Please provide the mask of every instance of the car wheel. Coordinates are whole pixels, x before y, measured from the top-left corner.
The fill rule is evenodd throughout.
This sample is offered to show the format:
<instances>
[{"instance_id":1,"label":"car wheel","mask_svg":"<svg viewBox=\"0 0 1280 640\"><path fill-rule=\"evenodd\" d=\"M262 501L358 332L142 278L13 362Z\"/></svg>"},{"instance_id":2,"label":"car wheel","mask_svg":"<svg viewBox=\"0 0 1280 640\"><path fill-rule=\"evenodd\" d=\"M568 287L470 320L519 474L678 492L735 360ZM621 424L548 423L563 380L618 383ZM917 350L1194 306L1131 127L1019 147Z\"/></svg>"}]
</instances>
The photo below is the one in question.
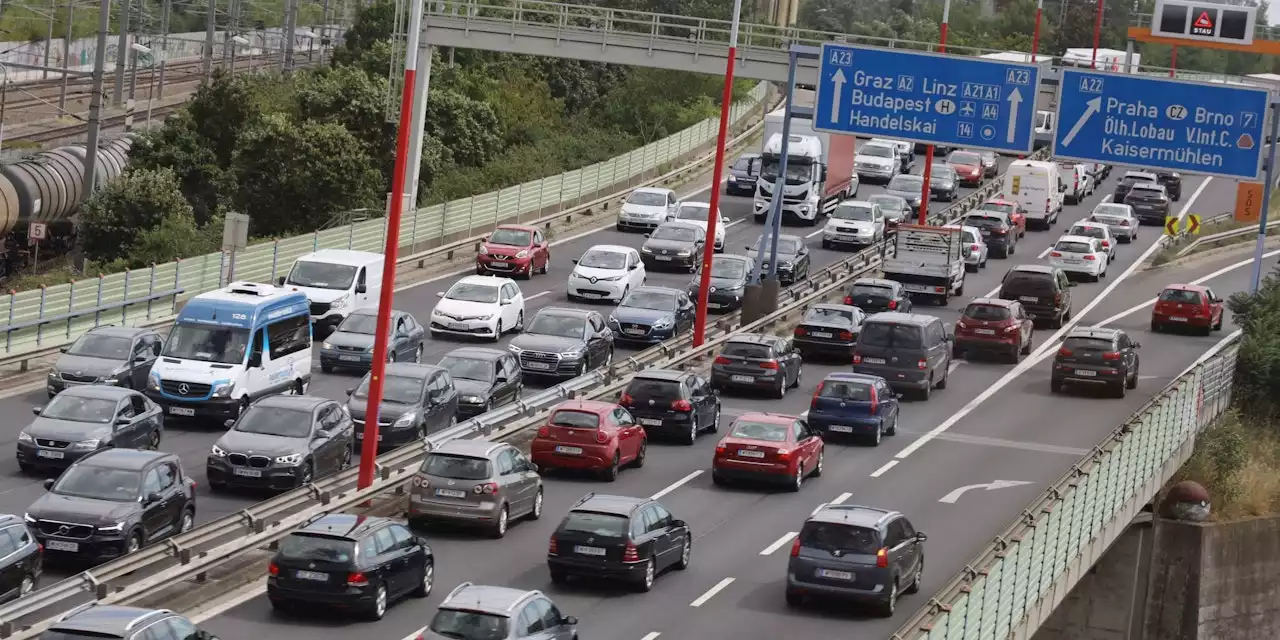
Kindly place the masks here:
<instances>
[{"instance_id":1,"label":"car wheel","mask_svg":"<svg viewBox=\"0 0 1280 640\"><path fill-rule=\"evenodd\" d=\"M19 598L27 596L35 590L36 586L36 580L34 576L28 574L23 576L19 589Z\"/></svg>"},{"instance_id":2,"label":"car wheel","mask_svg":"<svg viewBox=\"0 0 1280 640\"><path fill-rule=\"evenodd\" d=\"M544 263L539 271L540 274L545 275L548 273L549 267L550 258L549 253L544 262Z\"/></svg>"},{"instance_id":3,"label":"car wheel","mask_svg":"<svg viewBox=\"0 0 1280 640\"><path fill-rule=\"evenodd\" d=\"M398 360L394 351L388 348L387 355L387 363L394 363Z\"/></svg>"},{"instance_id":4,"label":"car wheel","mask_svg":"<svg viewBox=\"0 0 1280 640\"><path fill-rule=\"evenodd\" d=\"M898 415L896 411L888 428L884 431L884 435L891 436L895 436L898 422Z\"/></svg>"},{"instance_id":5,"label":"car wheel","mask_svg":"<svg viewBox=\"0 0 1280 640\"><path fill-rule=\"evenodd\" d=\"M1211 330L1217 331L1222 329L1223 323L1223 317L1220 315L1216 323L1215 322Z\"/></svg>"},{"instance_id":6,"label":"car wheel","mask_svg":"<svg viewBox=\"0 0 1280 640\"><path fill-rule=\"evenodd\" d=\"M1051 378L1050 389L1052 394L1057 394L1063 392L1063 382L1059 379Z\"/></svg>"},{"instance_id":7,"label":"car wheel","mask_svg":"<svg viewBox=\"0 0 1280 640\"><path fill-rule=\"evenodd\" d=\"M821 242L821 245L823 249L831 249L832 243L824 238Z\"/></svg>"},{"instance_id":8,"label":"car wheel","mask_svg":"<svg viewBox=\"0 0 1280 640\"><path fill-rule=\"evenodd\" d=\"M790 492L797 492L801 490L805 479L805 473L803 463L797 465L797 469L793 477L788 484L787 489Z\"/></svg>"},{"instance_id":9,"label":"car wheel","mask_svg":"<svg viewBox=\"0 0 1280 640\"><path fill-rule=\"evenodd\" d=\"M719 406L717 406L713 415L713 418L710 426L706 428L707 432L714 433L718 432L721 410Z\"/></svg>"},{"instance_id":10,"label":"car wheel","mask_svg":"<svg viewBox=\"0 0 1280 640\"><path fill-rule=\"evenodd\" d=\"M499 539L505 537L508 528L509 512L508 506L504 504L500 509L490 531L491 537Z\"/></svg>"},{"instance_id":11,"label":"car wheel","mask_svg":"<svg viewBox=\"0 0 1280 640\"><path fill-rule=\"evenodd\" d=\"M825 449L820 449L816 465L814 469L811 473L811 476L816 478L821 476L824 468L824 459Z\"/></svg>"},{"instance_id":12,"label":"car wheel","mask_svg":"<svg viewBox=\"0 0 1280 640\"><path fill-rule=\"evenodd\" d=\"M683 542L680 560L673 566L678 570L684 570L688 568L691 558L691 548L692 544L691 535L686 535Z\"/></svg>"},{"instance_id":13,"label":"car wheel","mask_svg":"<svg viewBox=\"0 0 1280 640\"><path fill-rule=\"evenodd\" d=\"M879 446L882 440L883 430L883 424L881 423L875 431L871 437L870 444L872 446Z\"/></svg>"},{"instance_id":14,"label":"car wheel","mask_svg":"<svg viewBox=\"0 0 1280 640\"><path fill-rule=\"evenodd\" d=\"M788 589L785 593L785 600L788 606L797 607L801 606L803 603L803 595L797 592Z\"/></svg>"},{"instance_id":15,"label":"car wheel","mask_svg":"<svg viewBox=\"0 0 1280 640\"><path fill-rule=\"evenodd\" d=\"M19 462L20 472L24 474L29 474L34 473L35 467L27 463Z\"/></svg>"},{"instance_id":16,"label":"car wheel","mask_svg":"<svg viewBox=\"0 0 1280 640\"><path fill-rule=\"evenodd\" d=\"M789 386L792 388L800 388L803 372L803 367L802 365L797 368L796 378L794 382Z\"/></svg>"},{"instance_id":17,"label":"car wheel","mask_svg":"<svg viewBox=\"0 0 1280 640\"><path fill-rule=\"evenodd\" d=\"M125 546L126 554L134 553L142 548L143 544L142 533L135 531L130 534Z\"/></svg>"},{"instance_id":18,"label":"car wheel","mask_svg":"<svg viewBox=\"0 0 1280 640\"><path fill-rule=\"evenodd\" d=\"M500 341L505 332L505 329L501 318L499 318L495 326L493 336L489 339L493 342L497 342Z\"/></svg>"},{"instance_id":19,"label":"car wheel","mask_svg":"<svg viewBox=\"0 0 1280 640\"><path fill-rule=\"evenodd\" d=\"M237 417L242 416L249 407L251 403L249 398L247 395L242 397L239 403L239 407Z\"/></svg>"},{"instance_id":20,"label":"car wheel","mask_svg":"<svg viewBox=\"0 0 1280 640\"><path fill-rule=\"evenodd\" d=\"M937 383L936 388L940 390L946 389L948 381L950 365L950 360L947 363L947 368L944 372L941 380Z\"/></svg>"},{"instance_id":21,"label":"car wheel","mask_svg":"<svg viewBox=\"0 0 1280 640\"><path fill-rule=\"evenodd\" d=\"M615 451L610 465L603 473L603 479L609 482L614 482L618 477L620 469L620 454Z\"/></svg>"},{"instance_id":22,"label":"car wheel","mask_svg":"<svg viewBox=\"0 0 1280 640\"><path fill-rule=\"evenodd\" d=\"M368 612L368 618L375 621L381 620L385 615L387 607L388 594L385 585L379 585L375 593L374 601Z\"/></svg>"},{"instance_id":23,"label":"car wheel","mask_svg":"<svg viewBox=\"0 0 1280 640\"><path fill-rule=\"evenodd\" d=\"M188 508L183 511L178 523L178 533L186 533L194 528L194 518L195 514L193 508Z\"/></svg>"},{"instance_id":24,"label":"car wheel","mask_svg":"<svg viewBox=\"0 0 1280 640\"><path fill-rule=\"evenodd\" d=\"M588 370L588 366L585 361L580 363L575 373L575 377L580 377L586 375Z\"/></svg>"},{"instance_id":25,"label":"car wheel","mask_svg":"<svg viewBox=\"0 0 1280 640\"><path fill-rule=\"evenodd\" d=\"M636 589L641 592L648 592L652 589L656 573L656 568L654 560L651 557L646 563L644 572L641 578L636 585Z\"/></svg>"},{"instance_id":26,"label":"car wheel","mask_svg":"<svg viewBox=\"0 0 1280 640\"><path fill-rule=\"evenodd\" d=\"M414 597L421 598L425 598L429 596L433 589L434 583L434 563L428 562L424 568L422 578L413 593Z\"/></svg>"},{"instance_id":27,"label":"car wheel","mask_svg":"<svg viewBox=\"0 0 1280 640\"><path fill-rule=\"evenodd\" d=\"M898 588L896 578L885 600L880 603L878 613L881 617L890 618L896 613L896 605L898 593Z\"/></svg>"},{"instance_id":28,"label":"car wheel","mask_svg":"<svg viewBox=\"0 0 1280 640\"><path fill-rule=\"evenodd\" d=\"M1150 325L1150 331L1153 333L1160 333L1162 330L1162 326L1158 323L1153 320Z\"/></svg>"},{"instance_id":29,"label":"car wheel","mask_svg":"<svg viewBox=\"0 0 1280 640\"><path fill-rule=\"evenodd\" d=\"M350 467L353 459L353 451L352 447L349 443L344 449L344 452L341 461L340 470L344 470Z\"/></svg>"},{"instance_id":30,"label":"car wheel","mask_svg":"<svg viewBox=\"0 0 1280 640\"><path fill-rule=\"evenodd\" d=\"M523 331L524 327L524 312L522 309L518 314L516 324L513 330L518 333Z\"/></svg>"},{"instance_id":31,"label":"car wheel","mask_svg":"<svg viewBox=\"0 0 1280 640\"><path fill-rule=\"evenodd\" d=\"M334 369L332 365L322 363L321 366L322 372L328 374L333 373Z\"/></svg>"},{"instance_id":32,"label":"car wheel","mask_svg":"<svg viewBox=\"0 0 1280 640\"><path fill-rule=\"evenodd\" d=\"M1116 385L1111 394L1116 398L1122 399L1126 397L1128 388L1129 388L1127 381L1123 380Z\"/></svg>"},{"instance_id":33,"label":"car wheel","mask_svg":"<svg viewBox=\"0 0 1280 640\"><path fill-rule=\"evenodd\" d=\"M696 443L697 437L699 431L696 418L691 416L690 425L686 433L682 434L682 444L690 446L694 445Z\"/></svg>"},{"instance_id":34,"label":"car wheel","mask_svg":"<svg viewBox=\"0 0 1280 640\"><path fill-rule=\"evenodd\" d=\"M647 440L642 442L638 451L637 456L632 462L630 466L633 468L641 468L644 466L647 450Z\"/></svg>"},{"instance_id":35,"label":"car wheel","mask_svg":"<svg viewBox=\"0 0 1280 640\"><path fill-rule=\"evenodd\" d=\"M304 464L299 480L299 486L305 486L312 483L314 479L314 467L312 462L309 461Z\"/></svg>"},{"instance_id":36,"label":"car wheel","mask_svg":"<svg viewBox=\"0 0 1280 640\"><path fill-rule=\"evenodd\" d=\"M1034 332L1028 337L1027 343L1022 347L1021 352L1024 355L1030 355L1032 351L1032 347L1034 340Z\"/></svg>"},{"instance_id":37,"label":"car wheel","mask_svg":"<svg viewBox=\"0 0 1280 640\"><path fill-rule=\"evenodd\" d=\"M544 505L544 493L541 487L539 488L535 496L532 510L528 517L532 520L539 520L542 516Z\"/></svg>"},{"instance_id":38,"label":"car wheel","mask_svg":"<svg viewBox=\"0 0 1280 640\"><path fill-rule=\"evenodd\" d=\"M1139 375L1139 371L1136 366L1132 376L1127 378L1125 386L1129 389L1136 389L1138 382Z\"/></svg>"},{"instance_id":39,"label":"car wheel","mask_svg":"<svg viewBox=\"0 0 1280 640\"><path fill-rule=\"evenodd\" d=\"M776 387L773 391L774 398L780 399L784 398L786 393L787 385L785 380L785 376L779 376Z\"/></svg>"},{"instance_id":40,"label":"car wheel","mask_svg":"<svg viewBox=\"0 0 1280 640\"><path fill-rule=\"evenodd\" d=\"M423 344L419 343L415 350L412 362L417 363L421 363L424 350Z\"/></svg>"},{"instance_id":41,"label":"car wheel","mask_svg":"<svg viewBox=\"0 0 1280 640\"><path fill-rule=\"evenodd\" d=\"M568 574L562 571L553 569L549 571L552 582L556 584L564 584L568 582L569 578Z\"/></svg>"},{"instance_id":42,"label":"car wheel","mask_svg":"<svg viewBox=\"0 0 1280 640\"><path fill-rule=\"evenodd\" d=\"M154 451L158 451L161 440L161 434L158 428L157 430L152 431L148 440L147 448Z\"/></svg>"}]
</instances>

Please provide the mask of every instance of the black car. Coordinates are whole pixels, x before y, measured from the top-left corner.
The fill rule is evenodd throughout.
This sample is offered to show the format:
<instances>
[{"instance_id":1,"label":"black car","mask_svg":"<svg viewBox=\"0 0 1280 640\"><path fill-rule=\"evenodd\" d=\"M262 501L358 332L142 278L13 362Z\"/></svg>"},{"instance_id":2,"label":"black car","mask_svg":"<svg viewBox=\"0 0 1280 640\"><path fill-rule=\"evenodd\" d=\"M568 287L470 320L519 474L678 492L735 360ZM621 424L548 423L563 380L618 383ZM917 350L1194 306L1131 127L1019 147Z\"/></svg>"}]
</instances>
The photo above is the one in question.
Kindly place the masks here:
<instances>
[{"instance_id":1,"label":"black car","mask_svg":"<svg viewBox=\"0 0 1280 640\"><path fill-rule=\"evenodd\" d=\"M777 274L780 282L785 286L807 278L810 272L811 262L810 253L802 238L794 235L778 235L777 240ZM760 263L762 276L769 272L769 259L772 255L772 247L766 243L763 247L763 251L759 251L763 235L752 244L745 247L747 257Z\"/></svg>"},{"instance_id":2,"label":"black car","mask_svg":"<svg viewBox=\"0 0 1280 640\"><path fill-rule=\"evenodd\" d=\"M651 233L645 234L646 240L641 248L641 257L646 269L678 269L696 273L703 255L706 233L702 227L689 223L675 221L663 223Z\"/></svg>"},{"instance_id":3,"label":"black car","mask_svg":"<svg viewBox=\"0 0 1280 640\"><path fill-rule=\"evenodd\" d=\"M182 640L219 640L213 633L198 629L190 620L169 610L161 609L154 610L120 605L107 605L90 602L76 608L60 617L39 636L39 640L67 640L86 639L113 640L155 640L159 638Z\"/></svg>"},{"instance_id":4,"label":"black car","mask_svg":"<svg viewBox=\"0 0 1280 640\"><path fill-rule=\"evenodd\" d=\"M707 301L708 311L725 312L741 309L745 288L750 280L755 264L753 260L744 256L723 254L714 256L712 260ZM699 276L695 276L688 285L688 295L696 304L701 284Z\"/></svg>"},{"instance_id":5,"label":"black car","mask_svg":"<svg viewBox=\"0 0 1280 640\"><path fill-rule=\"evenodd\" d=\"M378 409L378 452L394 449L451 426L456 422L459 403L459 394L450 374L441 367L414 363L393 363L386 366L383 388L383 397ZM349 390L346 408L354 424L355 439L359 444L365 436L366 421L371 374L367 374L358 386Z\"/></svg>"},{"instance_id":6,"label":"black car","mask_svg":"<svg viewBox=\"0 0 1280 640\"><path fill-rule=\"evenodd\" d=\"M1133 210L1140 223L1164 225L1166 217L1170 215L1171 202L1164 186L1152 183L1140 183L1132 186L1128 191L1123 203L1129 205Z\"/></svg>"},{"instance_id":7,"label":"black car","mask_svg":"<svg viewBox=\"0 0 1280 640\"><path fill-rule=\"evenodd\" d=\"M1006 273L999 291L999 298L1019 301L1033 320L1050 328L1059 328L1072 317L1072 300L1071 289L1077 284L1070 281L1063 270L1043 265L1026 264L1012 268Z\"/></svg>"},{"instance_id":8,"label":"black car","mask_svg":"<svg viewBox=\"0 0 1280 640\"><path fill-rule=\"evenodd\" d=\"M641 286L631 291L611 314L608 320L608 326L614 336L615 343L643 346L658 344L692 328L695 314L695 306L685 291L666 287Z\"/></svg>"},{"instance_id":9,"label":"black car","mask_svg":"<svg viewBox=\"0 0 1280 640\"><path fill-rule=\"evenodd\" d=\"M730 339L713 362L711 372L711 386L717 390L734 389L747 389L757 391L768 391L774 398L784 398L786 389L800 386L803 362L800 355L786 339L767 334L741 334Z\"/></svg>"},{"instance_id":10,"label":"black car","mask_svg":"<svg viewBox=\"0 0 1280 640\"><path fill-rule=\"evenodd\" d=\"M309 607L336 608L357 612L372 620L380 620L386 613L388 603L408 595L423 599L430 595L434 582L434 556L426 540L402 524L386 518L340 514L327 514L282 538L268 567L267 596L273 608L285 611L293 610L305 615Z\"/></svg>"},{"instance_id":11,"label":"black car","mask_svg":"<svg viewBox=\"0 0 1280 640\"><path fill-rule=\"evenodd\" d=\"M175 454L120 448L103 449L81 459L67 469L59 478L46 480L43 487L48 491L28 508L25 520L50 557L92 561L108 560L136 551L144 546L193 528L196 509L195 481L185 474L179 457Z\"/></svg>"},{"instance_id":12,"label":"black car","mask_svg":"<svg viewBox=\"0 0 1280 640\"><path fill-rule=\"evenodd\" d=\"M575 503L550 538L547 560L552 582L564 583L572 576L598 577L629 582L639 591L648 591L652 588L656 575L667 568L684 569L689 565L692 542L691 531L684 521L677 519L659 502L646 498L637 498L589 493Z\"/></svg>"},{"instance_id":13,"label":"black car","mask_svg":"<svg viewBox=\"0 0 1280 640\"><path fill-rule=\"evenodd\" d=\"M721 409L720 398L704 377L688 371L649 369L635 374L621 397L621 403L651 437L670 436L677 438L684 444L693 445L699 432L717 432Z\"/></svg>"},{"instance_id":14,"label":"black car","mask_svg":"<svg viewBox=\"0 0 1280 640\"><path fill-rule=\"evenodd\" d=\"M81 458L101 449L112 447L157 449L163 433L163 415L160 407L138 392L124 388L96 385L72 387L54 397L45 407L32 409L37 417L18 434L17 458L20 469L27 473L41 470L60 471Z\"/></svg>"},{"instance_id":15,"label":"black car","mask_svg":"<svg viewBox=\"0 0 1280 640\"><path fill-rule=\"evenodd\" d=\"M614 337L599 312L587 310L553 307L544 307L537 314L524 331L509 343L508 348L518 359L523 373L558 378L572 378L580 376L597 367L611 365L614 348Z\"/></svg>"},{"instance_id":16,"label":"black car","mask_svg":"<svg viewBox=\"0 0 1280 640\"><path fill-rule=\"evenodd\" d=\"M23 521L15 515L0 515L0 602L7 602L27 595L35 590L42 572L43 558L43 550Z\"/></svg>"},{"instance_id":17,"label":"black car","mask_svg":"<svg viewBox=\"0 0 1280 640\"><path fill-rule=\"evenodd\" d=\"M1156 174L1158 183L1166 188L1168 196L1174 201L1180 201L1182 194L1182 179L1179 173L1173 172L1157 172Z\"/></svg>"},{"instance_id":18,"label":"black car","mask_svg":"<svg viewBox=\"0 0 1280 640\"><path fill-rule=\"evenodd\" d=\"M894 229L900 224L905 223L911 224L913 211L907 200L900 196L887 194L876 194L867 198L868 202L879 206L885 217L886 231Z\"/></svg>"},{"instance_id":19,"label":"black car","mask_svg":"<svg viewBox=\"0 0 1280 640\"><path fill-rule=\"evenodd\" d=\"M912 304L908 294L901 283L891 280L876 278L860 278L854 281L844 299L844 304L859 307L866 315L888 311L895 311L905 313L911 313Z\"/></svg>"},{"instance_id":20,"label":"black car","mask_svg":"<svg viewBox=\"0 0 1280 640\"><path fill-rule=\"evenodd\" d=\"M337 369L367 370L371 369L377 322L377 308L353 310L321 344L320 359L322 371L330 373ZM392 310L390 320L391 331L387 345L387 362L407 361L420 363L426 331L410 313Z\"/></svg>"},{"instance_id":21,"label":"black car","mask_svg":"<svg viewBox=\"0 0 1280 640\"><path fill-rule=\"evenodd\" d=\"M50 397L71 386L90 384L114 385L141 390L145 389L150 371L161 350L163 340L155 330L133 327L102 326L95 328L84 334L69 347L61 349L62 353L49 372L46 387Z\"/></svg>"},{"instance_id":22,"label":"black car","mask_svg":"<svg viewBox=\"0 0 1280 640\"><path fill-rule=\"evenodd\" d=\"M994 211L978 211L964 216L958 224L974 227L979 230L991 256L998 258L1007 258L1015 253L1018 236L1016 229L1011 223L1007 214Z\"/></svg>"},{"instance_id":23,"label":"black car","mask_svg":"<svg viewBox=\"0 0 1280 640\"><path fill-rule=\"evenodd\" d=\"M914 174L901 174L891 179L889 184L885 187L886 195L896 196L902 198L910 208L910 216L914 216L920 210L923 193L923 176ZM934 200L934 194L930 191L930 199Z\"/></svg>"},{"instance_id":24,"label":"black car","mask_svg":"<svg viewBox=\"0 0 1280 640\"><path fill-rule=\"evenodd\" d=\"M933 156L946 156L959 147L942 146L940 145L933 145ZM913 153L918 154L923 154L927 152L929 145L922 143L915 143L913 149Z\"/></svg>"},{"instance_id":25,"label":"black car","mask_svg":"<svg viewBox=\"0 0 1280 640\"><path fill-rule=\"evenodd\" d=\"M846 361L851 356L866 316L860 308L851 305L831 304L816 304L809 308L801 322L794 330L792 343L803 359L807 360L822 357L838 356Z\"/></svg>"},{"instance_id":26,"label":"black car","mask_svg":"<svg viewBox=\"0 0 1280 640\"><path fill-rule=\"evenodd\" d=\"M494 349L474 347L465 347L448 352L437 365L448 372L458 393L457 417L464 419L479 415L519 399L523 390L523 373L517 360L511 353Z\"/></svg>"},{"instance_id":27,"label":"black car","mask_svg":"<svg viewBox=\"0 0 1280 640\"><path fill-rule=\"evenodd\" d=\"M950 202L958 198L959 177L954 168L944 163L935 163L930 173L930 187L931 199ZM923 180L922 174L916 174Z\"/></svg>"},{"instance_id":28,"label":"black car","mask_svg":"<svg viewBox=\"0 0 1280 640\"><path fill-rule=\"evenodd\" d=\"M729 168L729 175L727 180L725 193L729 195L744 195L749 196L754 195L757 181L760 175L761 155L756 153L748 153L738 157Z\"/></svg>"},{"instance_id":29,"label":"black car","mask_svg":"<svg viewBox=\"0 0 1280 640\"><path fill-rule=\"evenodd\" d=\"M1119 204L1123 204L1128 193L1134 184L1143 183L1148 183L1159 184L1158 176L1152 173L1144 171L1129 171L1118 181L1113 194L1112 201Z\"/></svg>"},{"instance_id":30,"label":"black car","mask_svg":"<svg viewBox=\"0 0 1280 640\"><path fill-rule=\"evenodd\" d=\"M1098 327L1078 327L1068 333L1055 357L1052 370L1050 390L1054 393L1062 392L1065 386L1102 387L1109 391L1114 397L1123 398L1128 390L1137 388L1140 362L1136 351L1141 345L1132 340L1124 330Z\"/></svg>"},{"instance_id":31,"label":"black car","mask_svg":"<svg viewBox=\"0 0 1280 640\"><path fill-rule=\"evenodd\" d=\"M217 490L232 486L276 490L287 490L306 485L317 478L339 472L349 466L353 457L353 428L351 418L338 402L319 397L278 395L265 397L252 404L236 421L228 421L230 428L212 447L207 459L206 473L211 488Z\"/></svg>"}]
</instances>

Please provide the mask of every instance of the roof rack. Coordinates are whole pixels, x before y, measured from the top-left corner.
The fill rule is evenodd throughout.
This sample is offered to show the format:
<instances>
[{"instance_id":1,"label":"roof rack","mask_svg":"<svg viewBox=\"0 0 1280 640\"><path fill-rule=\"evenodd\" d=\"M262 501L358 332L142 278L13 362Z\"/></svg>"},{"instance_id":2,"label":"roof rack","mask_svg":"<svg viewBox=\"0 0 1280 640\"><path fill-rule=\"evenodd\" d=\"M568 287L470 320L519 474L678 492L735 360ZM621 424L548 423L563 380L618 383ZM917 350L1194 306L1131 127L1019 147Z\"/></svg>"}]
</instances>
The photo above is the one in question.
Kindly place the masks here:
<instances>
[{"instance_id":1,"label":"roof rack","mask_svg":"<svg viewBox=\"0 0 1280 640\"><path fill-rule=\"evenodd\" d=\"M444 601L447 602L451 600L459 593L463 590L473 585L473 583L469 581L464 581L452 590L446 597Z\"/></svg>"},{"instance_id":2,"label":"roof rack","mask_svg":"<svg viewBox=\"0 0 1280 640\"><path fill-rule=\"evenodd\" d=\"M571 508L575 508L582 505L595 496L595 492L589 492L573 504Z\"/></svg>"},{"instance_id":3,"label":"roof rack","mask_svg":"<svg viewBox=\"0 0 1280 640\"><path fill-rule=\"evenodd\" d=\"M60 616L57 620L57 622L62 622L76 615L96 606L98 602L94 601L92 602L88 602L74 608Z\"/></svg>"}]
</instances>

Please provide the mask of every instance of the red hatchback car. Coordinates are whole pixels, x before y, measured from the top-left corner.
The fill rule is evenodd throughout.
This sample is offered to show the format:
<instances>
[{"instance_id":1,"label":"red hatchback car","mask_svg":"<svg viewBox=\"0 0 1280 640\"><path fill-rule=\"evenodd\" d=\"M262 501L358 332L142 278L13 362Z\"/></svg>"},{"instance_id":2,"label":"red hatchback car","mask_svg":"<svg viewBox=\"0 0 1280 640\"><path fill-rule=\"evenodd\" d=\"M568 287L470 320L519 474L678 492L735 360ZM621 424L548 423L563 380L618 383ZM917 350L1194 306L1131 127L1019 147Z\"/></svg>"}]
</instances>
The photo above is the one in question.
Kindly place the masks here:
<instances>
[{"instance_id":1,"label":"red hatchback car","mask_svg":"<svg viewBox=\"0 0 1280 640\"><path fill-rule=\"evenodd\" d=\"M481 244L476 260L476 273L480 275L497 274L530 277L535 273L547 274L550 257L549 252L549 245L542 231L534 227L519 225L500 225Z\"/></svg>"},{"instance_id":2,"label":"red hatchback car","mask_svg":"<svg viewBox=\"0 0 1280 640\"><path fill-rule=\"evenodd\" d=\"M1158 298L1152 312L1151 321L1151 331L1157 332L1174 327L1191 327L1206 335L1222 328L1224 313L1223 300L1215 295L1210 288L1198 285L1173 284L1167 286Z\"/></svg>"},{"instance_id":3,"label":"red hatchback car","mask_svg":"<svg viewBox=\"0 0 1280 640\"><path fill-rule=\"evenodd\" d=\"M625 408L613 403L582 400L571 400L560 404L552 410L546 425L540 427L531 445L531 458L543 471L556 468L596 471L609 481L615 480L623 466L642 467L648 445L645 431Z\"/></svg>"},{"instance_id":4,"label":"red hatchback car","mask_svg":"<svg viewBox=\"0 0 1280 640\"><path fill-rule=\"evenodd\" d=\"M978 210L988 210L1002 212L1008 215L1013 226L1017 228L1019 238L1024 237L1026 232L1026 212L1020 204L1000 198L994 198L985 202Z\"/></svg>"},{"instance_id":5,"label":"red hatchback car","mask_svg":"<svg viewBox=\"0 0 1280 640\"><path fill-rule=\"evenodd\" d=\"M947 158L947 162L956 172L961 184L968 186L981 186L985 171L981 155L974 151L958 150L951 153Z\"/></svg>"},{"instance_id":6,"label":"red hatchback car","mask_svg":"<svg viewBox=\"0 0 1280 640\"><path fill-rule=\"evenodd\" d=\"M799 491L807 476L819 477L823 470L824 442L806 422L795 416L756 412L750 412L736 419L725 437L717 444L712 465L712 477L715 484L720 485L739 480L759 480L785 483L789 491Z\"/></svg>"},{"instance_id":7,"label":"red hatchback car","mask_svg":"<svg viewBox=\"0 0 1280 640\"><path fill-rule=\"evenodd\" d=\"M1033 343L1034 327L1032 318L1018 301L993 298L976 298L967 305L955 326L955 339L953 345L953 357L960 357L977 352L998 354L1011 363L1018 363L1020 355L1030 354Z\"/></svg>"}]
</instances>

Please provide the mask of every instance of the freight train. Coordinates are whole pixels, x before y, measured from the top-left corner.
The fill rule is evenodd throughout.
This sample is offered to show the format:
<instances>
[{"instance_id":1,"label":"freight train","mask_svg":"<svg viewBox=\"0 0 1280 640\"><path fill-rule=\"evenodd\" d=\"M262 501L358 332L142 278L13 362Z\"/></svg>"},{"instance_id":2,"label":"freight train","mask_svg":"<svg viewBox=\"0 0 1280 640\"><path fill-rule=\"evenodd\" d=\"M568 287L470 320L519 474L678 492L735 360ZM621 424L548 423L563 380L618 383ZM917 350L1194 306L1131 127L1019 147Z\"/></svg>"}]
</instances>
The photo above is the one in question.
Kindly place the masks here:
<instances>
[{"instance_id":1,"label":"freight train","mask_svg":"<svg viewBox=\"0 0 1280 640\"><path fill-rule=\"evenodd\" d=\"M84 187L86 144L80 143L31 154L18 161L0 163L0 235L3 239L3 246L0 250L0 277L6 277L27 265L31 251L28 238L29 222L44 222L47 226L47 236L40 246L42 255L54 255L69 251L75 241L74 215L85 198ZM133 138L126 136L102 141L98 148L95 186L100 187L123 173Z\"/></svg>"}]
</instances>

